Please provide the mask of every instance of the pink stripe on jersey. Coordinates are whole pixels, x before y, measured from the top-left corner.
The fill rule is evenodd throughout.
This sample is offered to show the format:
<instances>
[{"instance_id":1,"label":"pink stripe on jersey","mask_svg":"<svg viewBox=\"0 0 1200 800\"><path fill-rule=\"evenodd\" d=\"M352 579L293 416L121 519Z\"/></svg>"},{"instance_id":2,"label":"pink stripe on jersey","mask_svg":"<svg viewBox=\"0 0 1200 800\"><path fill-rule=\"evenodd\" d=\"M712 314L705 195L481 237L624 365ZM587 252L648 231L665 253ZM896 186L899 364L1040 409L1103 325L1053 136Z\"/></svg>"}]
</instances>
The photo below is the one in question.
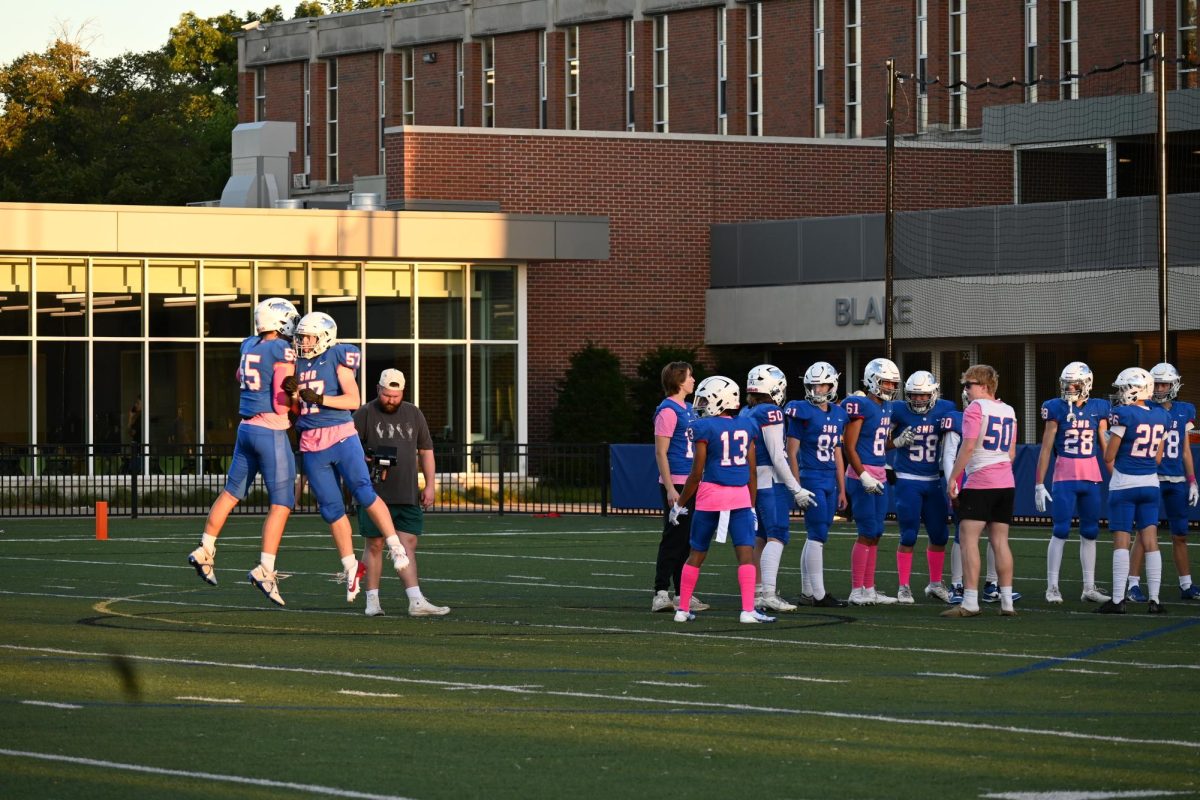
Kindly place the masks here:
<instances>
[{"instance_id":1,"label":"pink stripe on jersey","mask_svg":"<svg viewBox=\"0 0 1200 800\"><path fill-rule=\"evenodd\" d=\"M718 511L733 510L751 507L749 491L748 486L728 486L702 481L699 486L696 497L696 511Z\"/></svg>"},{"instance_id":2,"label":"pink stripe on jersey","mask_svg":"<svg viewBox=\"0 0 1200 800\"><path fill-rule=\"evenodd\" d=\"M877 479L882 480L886 480L886 467L866 464L864 466L867 472ZM851 467L847 466L846 478L858 479L858 473Z\"/></svg>"},{"instance_id":3,"label":"pink stripe on jersey","mask_svg":"<svg viewBox=\"0 0 1200 800\"><path fill-rule=\"evenodd\" d=\"M274 430L287 430L291 425L290 421L287 414L279 414L271 412L262 412L248 420L244 420L243 424L258 426Z\"/></svg>"},{"instance_id":4,"label":"pink stripe on jersey","mask_svg":"<svg viewBox=\"0 0 1200 800\"><path fill-rule=\"evenodd\" d=\"M352 436L357 436L357 431L352 421L348 421L340 425L304 430L300 432L300 451L305 452L315 452L327 449L343 440Z\"/></svg>"},{"instance_id":5,"label":"pink stripe on jersey","mask_svg":"<svg viewBox=\"0 0 1200 800\"><path fill-rule=\"evenodd\" d=\"M983 418L982 407L979 403L970 403L964 413L962 423L962 439L974 438L978 439L982 426L982 420Z\"/></svg>"},{"instance_id":6,"label":"pink stripe on jersey","mask_svg":"<svg viewBox=\"0 0 1200 800\"><path fill-rule=\"evenodd\" d=\"M678 414L672 409L668 408L664 408L655 416L654 423L654 436L672 437L678 422Z\"/></svg>"},{"instance_id":7,"label":"pink stripe on jersey","mask_svg":"<svg viewBox=\"0 0 1200 800\"><path fill-rule=\"evenodd\" d=\"M1085 458L1066 458L1059 456L1056 461L1053 476L1053 482L1080 480L1098 482L1102 480L1098 462L1095 457Z\"/></svg>"},{"instance_id":8,"label":"pink stripe on jersey","mask_svg":"<svg viewBox=\"0 0 1200 800\"><path fill-rule=\"evenodd\" d=\"M986 489L1009 488L1015 487L1015 482L1010 462L988 464L974 472L969 472L969 479L965 487L969 489Z\"/></svg>"}]
</instances>

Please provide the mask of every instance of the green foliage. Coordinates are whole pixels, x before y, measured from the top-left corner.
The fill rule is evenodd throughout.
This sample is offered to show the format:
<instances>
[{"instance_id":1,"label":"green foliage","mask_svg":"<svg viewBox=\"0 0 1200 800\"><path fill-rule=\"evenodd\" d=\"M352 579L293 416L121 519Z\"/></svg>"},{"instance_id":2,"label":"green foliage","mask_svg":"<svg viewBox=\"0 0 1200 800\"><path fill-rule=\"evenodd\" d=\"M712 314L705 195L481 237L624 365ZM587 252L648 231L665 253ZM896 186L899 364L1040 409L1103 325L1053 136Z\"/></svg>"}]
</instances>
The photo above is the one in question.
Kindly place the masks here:
<instances>
[{"instance_id":1,"label":"green foliage","mask_svg":"<svg viewBox=\"0 0 1200 800\"><path fill-rule=\"evenodd\" d=\"M623 442L628 440L633 427L633 415L628 399L629 381L622 375L618 357L610 350L600 347L589 341L582 349L572 354L567 372L557 385L558 400L552 415L553 440L563 443Z\"/></svg>"},{"instance_id":2,"label":"green foliage","mask_svg":"<svg viewBox=\"0 0 1200 800\"><path fill-rule=\"evenodd\" d=\"M655 410L664 397L661 376L662 370L669 362L684 361L692 365L697 382L704 377L703 364L698 363L696 349L673 346L660 346L644 355L638 364L635 379L631 382L630 391L635 420L631 441L648 443L653 441L652 421Z\"/></svg>"}]
</instances>

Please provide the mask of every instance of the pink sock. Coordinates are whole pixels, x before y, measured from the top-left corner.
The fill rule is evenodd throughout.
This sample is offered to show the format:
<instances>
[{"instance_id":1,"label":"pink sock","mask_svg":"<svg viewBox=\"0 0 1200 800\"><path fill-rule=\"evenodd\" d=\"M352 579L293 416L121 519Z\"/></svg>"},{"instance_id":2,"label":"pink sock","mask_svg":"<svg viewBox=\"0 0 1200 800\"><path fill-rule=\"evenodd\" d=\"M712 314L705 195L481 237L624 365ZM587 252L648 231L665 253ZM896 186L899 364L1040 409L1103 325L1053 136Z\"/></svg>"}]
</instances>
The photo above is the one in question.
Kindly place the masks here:
<instances>
[{"instance_id":1,"label":"pink sock","mask_svg":"<svg viewBox=\"0 0 1200 800\"><path fill-rule=\"evenodd\" d=\"M689 610L692 596L700 574L700 568L692 566L689 564L684 564L681 575L678 610Z\"/></svg>"},{"instance_id":2,"label":"pink sock","mask_svg":"<svg viewBox=\"0 0 1200 800\"><path fill-rule=\"evenodd\" d=\"M898 550L896 554L896 560L899 580L898 581L899 585L909 585L910 581L913 559L913 555L912 551L904 552Z\"/></svg>"},{"instance_id":3,"label":"pink sock","mask_svg":"<svg viewBox=\"0 0 1200 800\"><path fill-rule=\"evenodd\" d=\"M754 608L756 568L753 564L738 565L737 574L741 597L742 610L746 612L752 612Z\"/></svg>"},{"instance_id":4,"label":"pink sock","mask_svg":"<svg viewBox=\"0 0 1200 800\"><path fill-rule=\"evenodd\" d=\"M857 589L865 586L864 581L868 559L867 546L857 542L852 546L851 562L852 570L852 588Z\"/></svg>"},{"instance_id":5,"label":"pink sock","mask_svg":"<svg viewBox=\"0 0 1200 800\"><path fill-rule=\"evenodd\" d=\"M945 555L945 551L937 551L927 550L927 561L929 569L930 583L940 583L943 579Z\"/></svg>"},{"instance_id":6,"label":"pink sock","mask_svg":"<svg viewBox=\"0 0 1200 800\"><path fill-rule=\"evenodd\" d=\"M876 561L877 563L878 548L877 543L876 546L870 546L867 548L868 552L866 567L864 574L864 587L875 587Z\"/></svg>"}]
</instances>

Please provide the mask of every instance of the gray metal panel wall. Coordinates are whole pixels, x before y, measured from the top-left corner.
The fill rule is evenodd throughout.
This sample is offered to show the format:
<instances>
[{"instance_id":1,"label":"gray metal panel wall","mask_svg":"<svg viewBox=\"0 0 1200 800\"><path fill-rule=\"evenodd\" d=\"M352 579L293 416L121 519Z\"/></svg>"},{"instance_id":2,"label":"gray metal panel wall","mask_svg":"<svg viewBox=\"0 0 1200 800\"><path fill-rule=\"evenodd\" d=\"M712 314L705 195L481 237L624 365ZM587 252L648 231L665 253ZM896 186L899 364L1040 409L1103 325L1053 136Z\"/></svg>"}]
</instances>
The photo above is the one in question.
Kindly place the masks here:
<instances>
[{"instance_id":1,"label":"gray metal panel wall","mask_svg":"<svg viewBox=\"0 0 1200 800\"><path fill-rule=\"evenodd\" d=\"M982 142L1013 145L1155 134L1157 122L1157 97L1153 94L1140 94L984 107L983 112ZM1200 122L1200 89L1169 91L1167 101L1169 131L1194 130Z\"/></svg>"}]
</instances>

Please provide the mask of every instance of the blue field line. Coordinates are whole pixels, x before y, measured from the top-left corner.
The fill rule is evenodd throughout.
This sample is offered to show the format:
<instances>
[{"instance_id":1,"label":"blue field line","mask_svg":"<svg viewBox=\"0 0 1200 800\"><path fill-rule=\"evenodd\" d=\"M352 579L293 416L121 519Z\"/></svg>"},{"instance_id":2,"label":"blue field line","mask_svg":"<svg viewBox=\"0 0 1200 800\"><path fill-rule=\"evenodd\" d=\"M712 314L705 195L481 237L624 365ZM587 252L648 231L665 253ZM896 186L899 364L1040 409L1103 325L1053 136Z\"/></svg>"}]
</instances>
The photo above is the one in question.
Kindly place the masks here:
<instances>
[{"instance_id":1,"label":"blue field line","mask_svg":"<svg viewBox=\"0 0 1200 800\"><path fill-rule=\"evenodd\" d=\"M1191 618L1172 625L1143 632L1132 636L1101 644L1058 658L1047 659L1033 664L999 673L994 676L1000 678L1011 677L1055 667L1065 663L1072 663L1109 650L1168 634L1200 624L1200 619Z\"/></svg>"}]
</instances>

